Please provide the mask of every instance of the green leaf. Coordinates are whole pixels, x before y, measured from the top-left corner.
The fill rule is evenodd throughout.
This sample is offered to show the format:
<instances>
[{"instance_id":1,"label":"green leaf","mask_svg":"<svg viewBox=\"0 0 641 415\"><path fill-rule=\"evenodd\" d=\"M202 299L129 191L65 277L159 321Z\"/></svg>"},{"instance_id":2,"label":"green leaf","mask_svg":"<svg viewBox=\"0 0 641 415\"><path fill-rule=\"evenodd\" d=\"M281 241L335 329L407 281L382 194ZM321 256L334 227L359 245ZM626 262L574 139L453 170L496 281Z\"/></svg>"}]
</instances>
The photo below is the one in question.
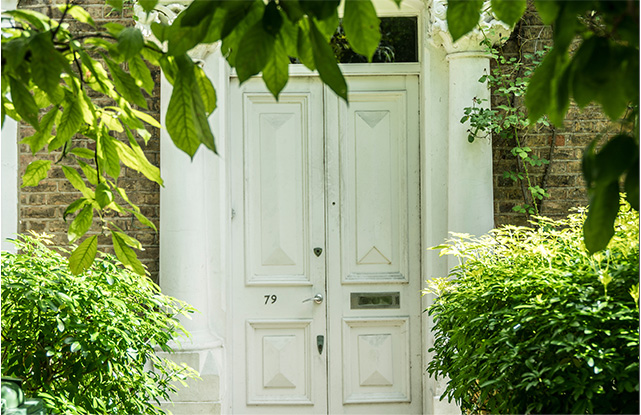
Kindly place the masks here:
<instances>
[{"instance_id":1,"label":"green leaf","mask_svg":"<svg viewBox=\"0 0 641 415\"><path fill-rule=\"evenodd\" d=\"M133 161L132 165L127 165L139 171L149 179L157 183L162 186L164 181L161 178L159 168L151 164L147 159L143 151L128 128L126 131L129 141L129 147L128 147L119 141L115 144L123 163L127 164L128 161L132 161L130 158L133 157ZM132 150L129 152L126 150L121 153L121 148L126 148ZM124 161L127 157L127 161ZM133 167L134 164L137 167Z\"/></svg>"},{"instance_id":2,"label":"green leaf","mask_svg":"<svg viewBox=\"0 0 641 415\"><path fill-rule=\"evenodd\" d=\"M35 160L30 163L27 167L25 172L22 178L22 187L31 186L37 186L42 180L46 178L51 167L51 160Z\"/></svg>"},{"instance_id":3,"label":"green leaf","mask_svg":"<svg viewBox=\"0 0 641 415\"><path fill-rule=\"evenodd\" d=\"M529 111L528 119L535 124L542 116L550 111L554 106L553 100L554 96L552 90L555 77L557 74L557 54L553 52L549 52L545 57L533 74L527 89L525 100L526 105Z\"/></svg>"},{"instance_id":4,"label":"green leaf","mask_svg":"<svg viewBox=\"0 0 641 415\"><path fill-rule=\"evenodd\" d=\"M158 128L163 128L159 122L154 118L148 114L145 113L134 109L131 109L131 111L136 117L145 122L153 127ZM215 95L215 90L214 93Z\"/></svg>"},{"instance_id":5,"label":"green leaf","mask_svg":"<svg viewBox=\"0 0 641 415\"><path fill-rule=\"evenodd\" d=\"M71 203L65 210L63 214L63 219L66 223L66 217L71 214L82 208L88 203L87 199L83 198L80 198Z\"/></svg>"},{"instance_id":6,"label":"green leaf","mask_svg":"<svg viewBox=\"0 0 641 415\"><path fill-rule=\"evenodd\" d=\"M216 92L211 82L208 78L203 69L198 66L194 66L195 73L195 77L196 81L205 109L206 114L209 116L215 110L216 106Z\"/></svg>"},{"instance_id":7,"label":"green leaf","mask_svg":"<svg viewBox=\"0 0 641 415\"><path fill-rule=\"evenodd\" d=\"M560 9L559 5L556 1L544 0L535 0L534 3L538 14L543 22L547 25L552 25L555 21Z\"/></svg>"},{"instance_id":8,"label":"green leaf","mask_svg":"<svg viewBox=\"0 0 641 415\"><path fill-rule=\"evenodd\" d=\"M57 106L53 106L49 112L42 118L40 125L41 129L31 136L23 139L21 143L29 145L33 155L40 150L49 142L52 137L51 133L56 121L59 120L61 115Z\"/></svg>"},{"instance_id":9,"label":"green leaf","mask_svg":"<svg viewBox=\"0 0 641 415\"><path fill-rule=\"evenodd\" d=\"M68 239L70 242L74 242L85 234L90 228L92 224L93 218L93 208L91 205L87 205L79 212L70 225L68 231Z\"/></svg>"},{"instance_id":10,"label":"green leaf","mask_svg":"<svg viewBox=\"0 0 641 415\"><path fill-rule=\"evenodd\" d=\"M370 0L346 0L343 20L343 24L346 36L352 48L355 52L365 56L371 62L373 56L379 45L381 37L379 26L380 26L380 21L376 15L376 11Z\"/></svg>"},{"instance_id":11,"label":"green leaf","mask_svg":"<svg viewBox=\"0 0 641 415\"><path fill-rule=\"evenodd\" d=\"M40 31L44 32L49 31L50 27L51 20L45 15L32 10L24 9L17 9L13 10L5 10L1 13L13 17L14 19L28 23Z\"/></svg>"},{"instance_id":12,"label":"green leaf","mask_svg":"<svg viewBox=\"0 0 641 415\"><path fill-rule=\"evenodd\" d=\"M119 178L120 172L120 160L116 146L114 143L115 141L112 137L108 135L108 132L103 130L98 135L96 143L97 151L101 167L102 165L106 173L115 179Z\"/></svg>"},{"instance_id":13,"label":"green leaf","mask_svg":"<svg viewBox=\"0 0 641 415\"><path fill-rule=\"evenodd\" d=\"M263 79L267 87L274 97L278 99L279 94L288 82L288 77L289 59L282 41L278 36L274 47L274 51L269 58L263 70Z\"/></svg>"},{"instance_id":14,"label":"green leaf","mask_svg":"<svg viewBox=\"0 0 641 415\"><path fill-rule=\"evenodd\" d=\"M101 209L107 206L114 201L114 197L112 192L108 186L104 183L99 183L96 188L96 201Z\"/></svg>"},{"instance_id":15,"label":"green leaf","mask_svg":"<svg viewBox=\"0 0 641 415\"><path fill-rule=\"evenodd\" d=\"M301 8L300 4L298 0L280 0L279 4L287 16L289 21L295 23L299 21L303 17L305 13Z\"/></svg>"},{"instance_id":16,"label":"green leaf","mask_svg":"<svg viewBox=\"0 0 641 415\"><path fill-rule=\"evenodd\" d=\"M117 45L118 49L127 61L128 60L135 56L139 54L143 46L144 42L143 36L139 29L132 27L127 27L120 32L117 36Z\"/></svg>"},{"instance_id":17,"label":"green leaf","mask_svg":"<svg viewBox=\"0 0 641 415\"><path fill-rule=\"evenodd\" d=\"M475 28L479 22L483 0L449 0L447 6L447 19L448 29L454 41L457 40Z\"/></svg>"},{"instance_id":18,"label":"green leaf","mask_svg":"<svg viewBox=\"0 0 641 415\"><path fill-rule=\"evenodd\" d=\"M298 2L302 10L306 13L317 18L317 19L322 20L329 17L335 13L340 3L340 0L303 0Z\"/></svg>"},{"instance_id":19,"label":"green leaf","mask_svg":"<svg viewBox=\"0 0 641 415\"><path fill-rule=\"evenodd\" d=\"M79 22L88 24L95 27L96 26L94 21L90 14L84 9L82 7L75 5L70 6L72 7L67 8L67 5L61 4L57 6L60 11L64 11L66 7L68 16L69 15Z\"/></svg>"},{"instance_id":20,"label":"green leaf","mask_svg":"<svg viewBox=\"0 0 641 415\"><path fill-rule=\"evenodd\" d=\"M492 11L496 16L496 17L510 26L514 26L523 15L527 7L527 0L491 0Z\"/></svg>"},{"instance_id":21,"label":"green leaf","mask_svg":"<svg viewBox=\"0 0 641 415\"><path fill-rule=\"evenodd\" d=\"M231 66L235 66L236 55L239 48L239 43L242 39L244 35L251 27L257 23L261 23L263 12L265 7L263 3L254 1L255 2L223 2L223 5L233 5L231 9L226 13L224 26L221 32L221 37L223 40L221 47L222 52Z\"/></svg>"},{"instance_id":22,"label":"green leaf","mask_svg":"<svg viewBox=\"0 0 641 415\"><path fill-rule=\"evenodd\" d=\"M115 252L118 259L122 262L124 266L132 270L138 274L144 276L145 274L145 268L137 257L135 253L118 234L117 232L112 231L112 240Z\"/></svg>"},{"instance_id":23,"label":"green leaf","mask_svg":"<svg viewBox=\"0 0 641 415\"><path fill-rule=\"evenodd\" d=\"M93 160L95 157L95 152L92 150L86 148L80 147L74 147L74 148L70 150L70 153L82 158Z\"/></svg>"},{"instance_id":24,"label":"green leaf","mask_svg":"<svg viewBox=\"0 0 641 415\"><path fill-rule=\"evenodd\" d=\"M98 183L98 174L96 169L81 160L77 160L85 176L89 182L93 185L97 185Z\"/></svg>"},{"instance_id":25,"label":"green leaf","mask_svg":"<svg viewBox=\"0 0 641 415\"><path fill-rule=\"evenodd\" d=\"M155 84L152 77L149 69L140 56L136 55L129 59L129 69L131 74L135 80L137 86L144 88L148 94L152 94Z\"/></svg>"},{"instance_id":26,"label":"green leaf","mask_svg":"<svg viewBox=\"0 0 641 415\"><path fill-rule=\"evenodd\" d=\"M52 101L58 102L62 96L60 89L60 75L62 68L57 58L60 53L56 51L52 42L49 33L42 33L32 37L29 45L32 53L31 58L31 73L35 84L47 93Z\"/></svg>"},{"instance_id":27,"label":"green leaf","mask_svg":"<svg viewBox=\"0 0 641 415\"><path fill-rule=\"evenodd\" d=\"M246 32L239 44L235 64L240 82L241 84L252 76L257 74L263 69L273 52L274 48L275 38L264 30L262 22L259 21Z\"/></svg>"},{"instance_id":28,"label":"green leaf","mask_svg":"<svg viewBox=\"0 0 641 415\"><path fill-rule=\"evenodd\" d=\"M172 23L168 37L168 53L173 56L181 56L201 42L207 34L212 15L205 15L198 25L194 26L182 26L182 20L185 16L181 13L176 20Z\"/></svg>"},{"instance_id":29,"label":"green leaf","mask_svg":"<svg viewBox=\"0 0 641 415\"><path fill-rule=\"evenodd\" d=\"M606 248L610 240L614 234L614 224L619 208L619 184L615 181L606 186L601 186L596 188L591 191L587 217L583 227L584 237L584 241L588 252L593 253Z\"/></svg>"},{"instance_id":30,"label":"green leaf","mask_svg":"<svg viewBox=\"0 0 641 415\"><path fill-rule=\"evenodd\" d=\"M136 84L135 79L129 74L122 70L118 64L103 55L109 69L113 78L114 83L118 91L126 100L146 109L147 107L147 103L140 89Z\"/></svg>"},{"instance_id":31,"label":"green leaf","mask_svg":"<svg viewBox=\"0 0 641 415\"><path fill-rule=\"evenodd\" d=\"M3 72L8 71L15 71L24 61L25 56L30 38L24 37L18 37L2 43L2 54L4 58L3 67Z\"/></svg>"},{"instance_id":32,"label":"green leaf","mask_svg":"<svg viewBox=\"0 0 641 415\"><path fill-rule=\"evenodd\" d=\"M123 7L123 0L106 0L106 3L115 9L119 11L121 11Z\"/></svg>"},{"instance_id":33,"label":"green leaf","mask_svg":"<svg viewBox=\"0 0 641 415\"><path fill-rule=\"evenodd\" d=\"M91 266L96 256L97 250L97 236L95 235L87 238L73 251L69 258L69 266L71 271L75 276L80 274Z\"/></svg>"},{"instance_id":34,"label":"green leaf","mask_svg":"<svg viewBox=\"0 0 641 415\"><path fill-rule=\"evenodd\" d=\"M611 182L618 182L620 177L638 158L639 149L633 137L625 134L619 134L607 142L596 155L591 176L597 186L607 185Z\"/></svg>"},{"instance_id":35,"label":"green leaf","mask_svg":"<svg viewBox=\"0 0 641 415\"><path fill-rule=\"evenodd\" d=\"M314 62L316 63L319 74L323 82L329 86L337 95L347 101L347 86L344 78L337 64L330 46L324 39L313 21L310 21L310 37L313 47Z\"/></svg>"},{"instance_id":36,"label":"green leaf","mask_svg":"<svg viewBox=\"0 0 641 415\"><path fill-rule=\"evenodd\" d=\"M53 140L49 143L48 150L51 151L56 150L69 140L78 132L83 123L84 119L80 100L71 98L63 101L63 110L60 122L57 127L57 133Z\"/></svg>"},{"instance_id":37,"label":"green leaf","mask_svg":"<svg viewBox=\"0 0 641 415\"><path fill-rule=\"evenodd\" d=\"M114 87L105 70L101 63L96 61L90 57L83 49L76 52L80 55L83 64L90 72L92 76L85 76L85 79L89 84L91 88L109 96Z\"/></svg>"},{"instance_id":38,"label":"green leaf","mask_svg":"<svg viewBox=\"0 0 641 415\"><path fill-rule=\"evenodd\" d=\"M283 18L281 14L275 1L268 3L264 10L261 22L262 22L263 28L267 33L275 37L279 32L283 24Z\"/></svg>"},{"instance_id":39,"label":"green leaf","mask_svg":"<svg viewBox=\"0 0 641 415\"><path fill-rule=\"evenodd\" d=\"M182 17L179 22L180 26L185 27L191 27L199 25L204 19L214 14L218 6L218 2L214 1L194 1L181 13Z\"/></svg>"},{"instance_id":40,"label":"green leaf","mask_svg":"<svg viewBox=\"0 0 641 415\"><path fill-rule=\"evenodd\" d=\"M316 70L316 65L314 61L314 57L312 43L310 39L309 19L300 19L299 22L297 40L297 54L299 59L308 69L312 70Z\"/></svg>"},{"instance_id":41,"label":"green leaf","mask_svg":"<svg viewBox=\"0 0 641 415\"><path fill-rule=\"evenodd\" d=\"M137 2L143 9L146 13L153 11L156 6L158 2L158 0L138 0L138 2Z\"/></svg>"},{"instance_id":42,"label":"green leaf","mask_svg":"<svg viewBox=\"0 0 641 415\"><path fill-rule=\"evenodd\" d=\"M116 231L113 232L118 235L123 241L128 246L138 250L144 250L144 249L140 241L122 232Z\"/></svg>"},{"instance_id":43,"label":"green leaf","mask_svg":"<svg viewBox=\"0 0 641 415\"><path fill-rule=\"evenodd\" d=\"M82 178L78 172L74 169L70 167L66 166L62 166L63 173L72 186L81 192L88 199L94 199L95 195L93 191L86 186Z\"/></svg>"},{"instance_id":44,"label":"green leaf","mask_svg":"<svg viewBox=\"0 0 641 415\"><path fill-rule=\"evenodd\" d=\"M38 118L39 108L36 103L34 98L23 84L23 83L17 80L13 77L9 75L9 81L11 97L12 98L15 109L22 119L29 123L37 130L40 128Z\"/></svg>"},{"instance_id":45,"label":"green leaf","mask_svg":"<svg viewBox=\"0 0 641 415\"><path fill-rule=\"evenodd\" d=\"M79 342L73 342L70 347L70 351L73 353L82 349L82 348Z\"/></svg>"},{"instance_id":46,"label":"green leaf","mask_svg":"<svg viewBox=\"0 0 641 415\"><path fill-rule=\"evenodd\" d=\"M166 127L169 134L176 146L192 157L195 153L204 138L209 138L213 143L213 136L206 121L206 114L204 114L204 106L200 97L200 93L197 88L192 63L184 59L180 61L180 69L177 73L171 98L167 110ZM197 100L200 100L202 114L196 114L199 110ZM202 121L202 117L205 117L204 124Z\"/></svg>"},{"instance_id":47,"label":"green leaf","mask_svg":"<svg viewBox=\"0 0 641 415\"><path fill-rule=\"evenodd\" d=\"M639 201L640 197L639 190L639 160L637 156L637 160L633 164L627 171L626 178L624 184L624 189L626 193L628 204L629 202L632 208L638 211L639 209Z\"/></svg>"}]
</instances>

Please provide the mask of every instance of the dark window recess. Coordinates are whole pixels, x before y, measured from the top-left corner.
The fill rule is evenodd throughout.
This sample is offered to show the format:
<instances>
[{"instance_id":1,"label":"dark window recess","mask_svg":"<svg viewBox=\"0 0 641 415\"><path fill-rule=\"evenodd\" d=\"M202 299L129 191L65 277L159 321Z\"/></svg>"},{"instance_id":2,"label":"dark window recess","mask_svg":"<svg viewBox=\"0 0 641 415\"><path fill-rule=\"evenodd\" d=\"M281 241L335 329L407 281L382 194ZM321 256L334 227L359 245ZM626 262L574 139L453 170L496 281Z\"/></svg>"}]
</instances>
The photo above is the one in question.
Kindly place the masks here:
<instances>
[{"instance_id":1,"label":"dark window recess","mask_svg":"<svg viewBox=\"0 0 641 415\"><path fill-rule=\"evenodd\" d=\"M400 292L370 292L362 293L354 292L350 294L350 309L396 309L400 308Z\"/></svg>"},{"instance_id":2,"label":"dark window recess","mask_svg":"<svg viewBox=\"0 0 641 415\"><path fill-rule=\"evenodd\" d=\"M417 17L382 17L380 26L381 36L381 40L372 60L373 63L389 63L418 62L417 21ZM351 48L346 38L341 24L332 38L330 44L333 50L338 63L348 64L351 63L366 63L367 59L365 56L355 53ZM298 60L292 59L292 63L300 63Z\"/></svg>"}]
</instances>

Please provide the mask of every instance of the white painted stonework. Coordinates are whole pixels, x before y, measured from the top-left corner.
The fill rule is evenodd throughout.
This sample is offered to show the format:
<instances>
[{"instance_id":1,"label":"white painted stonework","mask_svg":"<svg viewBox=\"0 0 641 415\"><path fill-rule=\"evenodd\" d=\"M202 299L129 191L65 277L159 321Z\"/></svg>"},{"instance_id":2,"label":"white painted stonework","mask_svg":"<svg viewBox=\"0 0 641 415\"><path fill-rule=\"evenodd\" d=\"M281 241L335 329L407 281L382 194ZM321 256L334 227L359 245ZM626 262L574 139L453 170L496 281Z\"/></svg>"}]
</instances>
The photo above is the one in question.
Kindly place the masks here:
<instances>
[{"instance_id":1,"label":"white painted stonework","mask_svg":"<svg viewBox=\"0 0 641 415\"><path fill-rule=\"evenodd\" d=\"M194 338L180 346L177 358L200 370L203 380L176 396L168 408L177 414L242 413L266 414L341 413L460 413L456 406L438 399L445 385L428 377L425 371L431 346L430 321L423 312L431 298L419 296L425 279L447 275L448 262L425 248L440 244L450 231L483 234L493 226L491 143L487 140L467 141L467 127L458 122L472 98L489 99L489 91L477 81L489 67L489 58L481 52L478 32L454 44L446 31L443 1L404 0L399 10L391 0L374 1L380 16L418 15L419 63L402 64L342 65L350 90L349 107L303 67L290 66L290 81L277 104L257 78L240 85L215 45L196 52L217 90L218 108L210 119L219 152L218 156L202 148L192 160L175 148L164 129L161 133L161 172L166 185L161 191L160 282L164 291L194 305L202 312L183 322ZM143 25L157 18L171 21L187 2L161 1L160 12L141 19ZM172 86L162 81L161 114L166 111ZM365 307L369 295L393 307ZM486 25L497 24L488 16Z\"/></svg>"}]
</instances>

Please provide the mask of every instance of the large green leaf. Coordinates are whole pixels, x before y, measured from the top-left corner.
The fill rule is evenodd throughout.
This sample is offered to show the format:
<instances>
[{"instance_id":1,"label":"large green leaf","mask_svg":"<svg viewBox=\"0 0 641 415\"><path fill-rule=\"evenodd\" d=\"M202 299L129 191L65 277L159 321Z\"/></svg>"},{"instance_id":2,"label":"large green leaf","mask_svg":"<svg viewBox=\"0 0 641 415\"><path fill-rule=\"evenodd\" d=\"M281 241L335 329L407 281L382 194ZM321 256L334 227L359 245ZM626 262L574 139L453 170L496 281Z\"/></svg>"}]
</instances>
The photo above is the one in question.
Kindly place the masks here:
<instances>
[{"instance_id":1,"label":"large green leaf","mask_svg":"<svg viewBox=\"0 0 641 415\"><path fill-rule=\"evenodd\" d=\"M86 177L89 182L93 185L98 185L98 174L97 170L83 161L78 159L77 161Z\"/></svg>"},{"instance_id":2,"label":"large green leaf","mask_svg":"<svg viewBox=\"0 0 641 415\"><path fill-rule=\"evenodd\" d=\"M312 70L316 70L316 65L314 61L314 57L312 43L310 37L310 28L308 19L301 19L298 23L297 46L297 55L299 59L308 69Z\"/></svg>"},{"instance_id":3,"label":"large green leaf","mask_svg":"<svg viewBox=\"0 0 641 415\"><path fill-rule=\"evenodd\" d=\"M135 253L126 243L120 235L116 232L112 231L112 240L115 253L118 259L122 262L124 266L132 270L140 275L145 275L145 268L137 257Z\"/></svg>"},{"instance_id":4,"label":"large green leaf","mask_svg":"<svg viewBox=\"0 0 641 415\"><path fill-rule=\"evenodd\" d=\"M143 88L151 95L153 91L155 84L152 77L149 69L145 63L139 55L136 55L129 59L129 69L131 74L136 81L136 85Z\"/></svg>"},{"instance_id":5,"label":"large green leaf","mask_svg":"<svg viewBox=\"0 0 641 415\"><path fill-rule=\"evenodd\" d=\"M68 230L68 239L70 242L74 242L85 234L90 228L92 224L93 218L93 208L91 205L87 205L80 211L71 223Z\"/></svg>"},{"instance_id":6,"label":"large green leaf","mask_svg":"<svg viewBox=\"0 0 641 415\"><path fill-rule=\"evenodd\" d=\"M324 83L328 85L337 95L347 100L347 86L344 78L337 64L332 50L316 27L315 23L310 20L310 37L313 47L313 53L315 62L320 76Z\"/></svg>"},{"instance_id":7,"label":"large green leaf","mask_svg":"<svg viewBox=\"0 0 641 415\"><path fill-rule=\"evenodd\" d=\"M527 0L492 0L491 2L492 10L496 17L510 26L514 26L523 15L527 7Z\"/></svg>"},{"instance_id":8,"label":"large green leaf","mask_svg":"<svg viewBox=\"0 0 641 415\"><path fill-rule=\"evenodd\" d=\"M191 27L199 25L204 19L214 14L218 6L218 1L193 1L182 13L182 17L179 23L182 27Z\"/></svg>"},{"instance_id":9,"label":"large green leaf","mask_svg":"<svg viewBox=\"0 0 641 415\"><path fill-rule=\"evenodd\" d=\"M96 188L96 201L101 209L107 206L114 201L114 197L112 192L108 186L104 183L99 183Z\"/></svg>"},{"instance_id":10,"label":"large green leaf","mask_svg":"<svg viewBox=\"0 0 641 415\"><path fill-rule=\"evenodd\" d=\"M207 34L212 15L204 15L202 20L195 26L182 26L183 13L172 23L168 37L168 53L173 56L181 56L201 42Z\"/></svg>"},{"instance_id":11,"label":"large green leaf","mask_svg":"<svg viewBox=\"0 0 641 415\"><path fill-rule=\"evenodd\" d=\"M120 172L120 159L118 152L114 143L115 141L108 133L105 129L102 129L97 138L96 143L96 151L102 167L106 173L115 179L119 178Z\"/></svg>"},{"instance_id":12,"label":"large green leaf","mask_svg":"<svg viewBox=\"0 0 641 415\"><path fill-rule=\"evenodd\" d=\"M68 206L63 213L63 221L67 222L66 221L66 217L71 214L75 213L78 210L86 206L88 202L86 198L79 198L73 202L69 205Z\"/></svg>"},{"instance_id":13,"label":"large green leaf","mask_svg":"<svg viewBox=\"0 0 641 415\"><path fill-rule=\"evenodd\" d=\"M264 68L273 52L274 49L275 37L264 31L262 22L257 22L244 35L239 44L235 63L240 83L242 83L252 76L257 74Z\"/></svg>"},{"instance_id":14,"label":"large green leaf","mask_svg":"<svg viewBox=\"0 0 641 415\"><path fill-rule=\"evenodd\" d=\"M69 258L69 266L71 271L74 275L78 275L90 267L94 260L97 253L97 236L93 235L84 240L72 253Z\"/></svg>"},{"instance_id":15,"label":"large green leaf","mask_svg":"<svg viewBox=\"0 0 641 415\"><path fill-rule=\"evenodd\" d=\"M534 2L537 12L544 23L548 25L552 25L555 21L560 9L559 5L557 1L543 0L535 0Z\"/></svg>"},{"instance_id":16,"label":"large green leaf","mask_svg":"<svg viewBox=\"0 0 641 415\"><path fill-rule=\"evenodd\" d=\"M282 41L278 36L274 47L274 51L269 58L263 70L263 79L267 87L274 97L278 99L279 94L288 82L288 77L289 59Z\"/></svg>"},{"instance_id":17,"label":"large green leaf","mask_svg":"<svg viewBox=\"0 0 641 415\"><path fill-rule=\"evenodd\" d=\"M587 217L583 229L585 246L591 254L606 248L610 240L614 234L614 224L619 208L619 184L615 181L606 186L598 187L591 191Z\"/></svg>"},{"instance_id":18,"label":"large green leaf","mask_svg":"<svg viewBox=\"0 0 641 415\"><path fill-rule=\"evenodd\" d=\"M127 27L120 32L117 37L118 42L117 45L118 49L127 61L128 60L135 56L137 56L142 48L144 43L144 39L140 30L134 27Z\"/></svg>"},{"instance_id":19,"label":"large green leaf","mask_svg":"<svg viewBox=\"0 0 641 415\"><path fill-rule=\"evenodd\" d=\"M639 158L637 157L636 161L632 165L627 171L626 178L624 184L624 189L626 193L627 200L630 204L632 208L638 211L640 202L639 185Z\"/></svg>"},{"instance_id":20,"label":"large green leaf","mask_svg":"<svg viewBox=\"0 0 641 415\"><path fill-rule=\"evenodd\" d=\"M34 98L24 85L13 77L9 75L9 81L11 96L15 109L22 119L26 121L30 124L37 130L39 130L39 123L38 118L39 108L36 103Z\"/></svg>"},{"instance_id":21,"label":"large green leaf","mask_svg":"<svg viewBox=\"0 0 641 415\"><path fill-rule=\"evenodd\" d=\"M29 145L33 155L42 149L49 142L52 137L51 133L55 123L60 120L60 112L57 106L53 106L42 119L40 125L41 129L31 136L24 138L21 143Z\"/></svg>"},{"instance_id":22,"label":"large green leaf","mask_svg":"<svg viewBox=\"0 0 641 415\"><path fill-rule=\"evenodd\" d=\"M480 15L483 4L483 0L449 0L447 7L447 17L448 29L454 41L458 40L458 39L475 28L480 20Z\"/></svg>"},{"instance_id":23,"label":"large green leaf","mask_svg":"<svg viewBox=\"0 0 641 415\"><path fill-rule=\"evenodd\" d=\"M84 197L88 199L94 199L95 195L93 191L86 186L82 178L78 172L74 169L70 167L66 166L62 166L63 173L72 186L78 190L83 193Z\"/></svg>"},{"instance_id":24,"label":"large green leaf","mask_svg":"<svg viewBox=\"0 0 641 415\"><path fill-rule=\"evenodd\" d=\"M37 186L42 180L46 178L51 167L51 160L35 160L30 163L27 167L25 172L22 178L22 187L31 186Z\"/></svg>"},{"instance_id":25,"label":"large green leaf","mask_svg":"<svg viewBox=\"0 0 641 415\"><path fill-rule=\"evenodd\" d=\"M201 67L196 66L194 67L195 73L195 77L205 109L207 115L209 115L215 110L216 106L216 92L211 82Z\"/></svg>"},{"instance_id":26,"label":"large green leaf","mask_svg":"<svg viewBox=\"0 0 641 415\"><path fill-rule=\"evenodd\" d=\"M376 11L370 0L346 0L343 21L343 25L347 39L353 50L358 53L367 57L370 62L378 46L381 38L379 26L380 26L380 21L376 15Z\"/></svg>"},{"instance_id":27,"label":"large green leaf","mask_svg":"<svg viewBox=\"0 0 641 415\"><path fill-rule=\"evenodd\" d=\"M96 25L93 19L88 11L81 7L76 5L69 6L61 4L57 6L59 10L64 12L66 7L66 13L72 17L79 22L88 24L95 27Z\"/></svg>"},{"instance_id":28,"label":"large green leaf","mask_svg":"<svg viewBox=\"0 0 641 415\"><path fill-rule=\"evenodd\" d=\"M131 147L117 140L113 141L120 160L128 167L141 173L151 180L162 185L162 181L159 169L148 161L140 148L133 138L130 138L130 143Z\"/></svg>"},{"instance_id":29,"label":"large green leaf","mask_svg":"<svg viewBox=\"0 0 641 415\"><path fill-rule=\"evenodd\" d=\"M553 103L554 95L552 90L557 68L557 54L553 52L549 52L545 57L533 74L527 89L525 100L526 105L529 111L528 119L534 124L553 107Z\"/></svg>"},{"instance_id":30,"label":"large green leaf","mask_svg":"<svg viewBox=\"0 0 641 415\"><path fill-rule=\"evenodd\" d=\"M114 83L119 93L127 100L143 108L147 108L147 103L141 91L140 87L137 86L134 78L123 70L118 64L103 55L109 69L113 78Z\"/></svg>"},{"instance_id":31,"label":"large green leaf","mask_svg":"<svg viewBox=\"0 0 641 415\"><path fill-rule=\"evenodd\" d=\"M309 15L321 20L331 16L331 15L335 13L340 3L340 0L303 0L298 2L302 10Z\"/></svg>"},{"instance_id":32,"label":"large green leaf","mask_svg":"<svg viewBox=\"0 0 641 415\"><path fill-rule=\"evenodd\" d=\"M146 13L153 11L156 6L158 2L158 0L138 0L137 2L143 9Z\"/></svg>"},{"instance_id":33,"label":"large green leaf","mask_svg":"<svg viewBox=\"0 0 641 415\"><path fill-rule=\"evenodd\" d=\"M618 182L621 176L638 158L639 149L633 137L625 134L619 134L607 142L596 155L591 176L596 183L596 186L602 186L607 185L611 182Z\"/></svg>"},{"instance_id":34,"label":"large green leaf","mask_svg":"<svg viewBox=\"0 0 641 415\"><path fill-rule=\"evenodd\" d=\"M42 33L32 37L29 45L32 53L31 58L31 72L34 83L48 94L51 99L56 100L63 96L60 92L60 74L63 68L56 57L59 53L55 49L49 33Z\"/></svg>"},{"instance_id":35,"label":"large green leaf","mask_svg":"<svg viewBox=\"0 0 641 415\"><path fill-rule=\"evenodd\" d=\"M80 55L83 66L90 70L91 76L86 75L85 78L91 88L108 95L114 88L113 84L109 78L107 73L101 63L98 62L91 58L85 51L81 49L77 52Z\"/></svg>"},{"instance_id":36,"label":"large green leaf","mask_svg":"<svg viewBox=\"0 0 641 415\"><path fill-rule=\"evenodd\" d=\"M80 99L74 99L74 97L70 96L63 102L63 110L60 121L57 127L57 133L53 140L49 143L48 150L51 151L56 150L73 137L78 132L84 121L83 113Z\"/></svg>"}]
</instances>

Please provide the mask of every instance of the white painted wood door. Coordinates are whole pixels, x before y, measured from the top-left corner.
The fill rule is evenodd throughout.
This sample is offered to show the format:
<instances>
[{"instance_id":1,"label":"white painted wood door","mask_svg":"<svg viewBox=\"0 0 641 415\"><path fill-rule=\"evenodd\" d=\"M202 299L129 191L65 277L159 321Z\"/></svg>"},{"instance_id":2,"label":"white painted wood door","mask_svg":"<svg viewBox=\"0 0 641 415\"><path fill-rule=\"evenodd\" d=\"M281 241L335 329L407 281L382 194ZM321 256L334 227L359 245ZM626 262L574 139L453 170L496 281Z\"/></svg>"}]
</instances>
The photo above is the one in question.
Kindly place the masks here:
<instances>
[{"instance_id":1,"label":"white painted wood door","mask_svg":"<svg viewBox=\"0 0 641 415\"><path fill-rule=\"evenodd\" d=\"M422 412L420 306L420 246L418 86L416 76L349 77L350 105L340 100L314 76L292 78L277 102L266 92L261 80L251 80L239 87L234 79L231 87L232 270L232 409L234 413L312 414L339 413L418 413ZM317 295L322 296L322 301L307 300Z\"/></svg>"}]
</instances>

